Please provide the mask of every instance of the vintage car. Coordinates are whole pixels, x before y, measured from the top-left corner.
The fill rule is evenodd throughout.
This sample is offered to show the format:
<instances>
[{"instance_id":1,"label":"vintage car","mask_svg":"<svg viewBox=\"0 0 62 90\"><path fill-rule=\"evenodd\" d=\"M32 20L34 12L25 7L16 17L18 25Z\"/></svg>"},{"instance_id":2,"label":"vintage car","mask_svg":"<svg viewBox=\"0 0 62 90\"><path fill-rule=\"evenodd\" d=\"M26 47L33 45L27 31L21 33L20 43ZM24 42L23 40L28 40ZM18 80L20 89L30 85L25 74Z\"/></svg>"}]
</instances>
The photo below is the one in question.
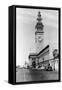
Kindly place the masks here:
<instances>
[{"instance_id":1,"label":"vintage car","mask_svg":"<svg viewBox=\"0 0 62 90\"><path fill-rule=\"evenodd\" d=\"M52 71L52 68L49 63L48 66L44 69L47 71Z\"/></svg>"}]
</instances>

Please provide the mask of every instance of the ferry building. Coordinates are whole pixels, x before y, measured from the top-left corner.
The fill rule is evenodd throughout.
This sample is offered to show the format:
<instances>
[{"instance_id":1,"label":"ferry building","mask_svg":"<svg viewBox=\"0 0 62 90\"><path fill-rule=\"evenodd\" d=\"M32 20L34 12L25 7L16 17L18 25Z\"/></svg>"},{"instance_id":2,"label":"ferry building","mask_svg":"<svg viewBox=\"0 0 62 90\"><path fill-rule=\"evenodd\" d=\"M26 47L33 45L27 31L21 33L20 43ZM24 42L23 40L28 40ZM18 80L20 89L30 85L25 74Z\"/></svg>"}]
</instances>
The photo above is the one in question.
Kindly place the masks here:
<instances>
[{"instance_id":1,"label":"ferry building","mask_svg":"<svg viewBox=\"0 0 62 90\"><path fill-rule=\"evenodd\" d=\"M49 42L47 45L47 42L45 46L44 43L46 39L44 37L45 33L44 26L42 20L41 13L39 10L37 18L37 22L35 26L35 43L36 47L35 45L36 49L36 52L34 53L30 53L28 59L29 57L30 66L34 65L32 64L35 63L35 68L38 68L39 64L41 66L45 66L46 67L49 63L51 67L52 65L52 69L56 68L54 69L57 70L58 70L58 65L59 67L58 62L59 64L59 60L57 57L54 61L54 58L52 58L50 52L51 54L51 45Z\"/></svg>"}]
</instances>

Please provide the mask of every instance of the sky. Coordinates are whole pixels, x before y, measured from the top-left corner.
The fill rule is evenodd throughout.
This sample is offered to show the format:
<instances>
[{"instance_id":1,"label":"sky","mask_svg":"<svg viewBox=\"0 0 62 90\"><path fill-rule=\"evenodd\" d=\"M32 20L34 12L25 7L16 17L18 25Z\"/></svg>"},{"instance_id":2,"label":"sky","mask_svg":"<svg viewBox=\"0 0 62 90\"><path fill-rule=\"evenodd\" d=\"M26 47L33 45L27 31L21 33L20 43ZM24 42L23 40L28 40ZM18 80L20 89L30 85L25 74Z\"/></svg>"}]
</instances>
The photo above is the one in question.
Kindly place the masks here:
<instances>
[{"instance_id":1,"label":"sky","mask_svg":"<svg viewBox=\"0 0 62 90\"><path fill-rule=\"evenodd\" d=\"M37 21L36 18L37 20L38 11L42 12L41 13L42 19L44 20L42 20L44 27L44 47L49 44L51 48L51 54L52 56L52 51L54 48L58 48L58 11L56 10L57 11L53 10L38 9L31 9L21 8L17 8L16 11L16 65L18 65L23 66L26 60L28 63L29 61L28 59L29 53L33 53L36 52L35 37L35 30L36 32L35 26Z\"/></svg>"}]
</instances>

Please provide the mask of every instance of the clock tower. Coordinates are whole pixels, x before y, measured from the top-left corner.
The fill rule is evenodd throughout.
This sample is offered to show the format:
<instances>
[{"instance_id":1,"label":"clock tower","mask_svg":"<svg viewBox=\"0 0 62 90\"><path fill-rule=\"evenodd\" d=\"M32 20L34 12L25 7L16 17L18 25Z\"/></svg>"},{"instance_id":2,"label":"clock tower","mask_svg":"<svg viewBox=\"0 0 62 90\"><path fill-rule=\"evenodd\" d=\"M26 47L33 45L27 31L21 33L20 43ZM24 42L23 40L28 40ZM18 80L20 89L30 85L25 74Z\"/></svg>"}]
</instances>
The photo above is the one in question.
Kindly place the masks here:
<instances>
[{"instance_id":1,"label":"clock tower","mask_svg":"<svg viewBox=\"0 0 62 90\"><path fill-rule=\"evenodd\" d=\"M41 51L43 48L43 44L44 46L43 42L44 40L43 39L44 33L43 29L44 25L43 26L41 15L40 10L38 13L37 22L35 28L36 29L35 36L36 49L36 51L37 53Z\"/></svg>"}]
</instances>

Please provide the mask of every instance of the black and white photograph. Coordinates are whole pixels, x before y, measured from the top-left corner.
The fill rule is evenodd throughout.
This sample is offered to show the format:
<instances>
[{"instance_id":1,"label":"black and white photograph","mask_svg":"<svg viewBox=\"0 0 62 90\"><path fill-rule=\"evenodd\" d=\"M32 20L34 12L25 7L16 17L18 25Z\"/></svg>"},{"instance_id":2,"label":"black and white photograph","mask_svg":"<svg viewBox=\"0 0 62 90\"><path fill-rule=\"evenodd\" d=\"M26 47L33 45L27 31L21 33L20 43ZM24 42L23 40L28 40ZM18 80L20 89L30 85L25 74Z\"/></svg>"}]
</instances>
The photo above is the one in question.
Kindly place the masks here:
<instances>
[{"instance_id":1,"label":"black and white photograph","mask_svg":"<svg viewBox=\"0 0 62 90\"><path fill-rule=\"evenodd\" d=\"M59 23L58 25L59 19L59 12L58 10L48 9L50 10L46 9L41 9L25 8L16 8L16 82L29 82L40 81L44 81L59 80Z\"/></svg>"}]
</instances>

